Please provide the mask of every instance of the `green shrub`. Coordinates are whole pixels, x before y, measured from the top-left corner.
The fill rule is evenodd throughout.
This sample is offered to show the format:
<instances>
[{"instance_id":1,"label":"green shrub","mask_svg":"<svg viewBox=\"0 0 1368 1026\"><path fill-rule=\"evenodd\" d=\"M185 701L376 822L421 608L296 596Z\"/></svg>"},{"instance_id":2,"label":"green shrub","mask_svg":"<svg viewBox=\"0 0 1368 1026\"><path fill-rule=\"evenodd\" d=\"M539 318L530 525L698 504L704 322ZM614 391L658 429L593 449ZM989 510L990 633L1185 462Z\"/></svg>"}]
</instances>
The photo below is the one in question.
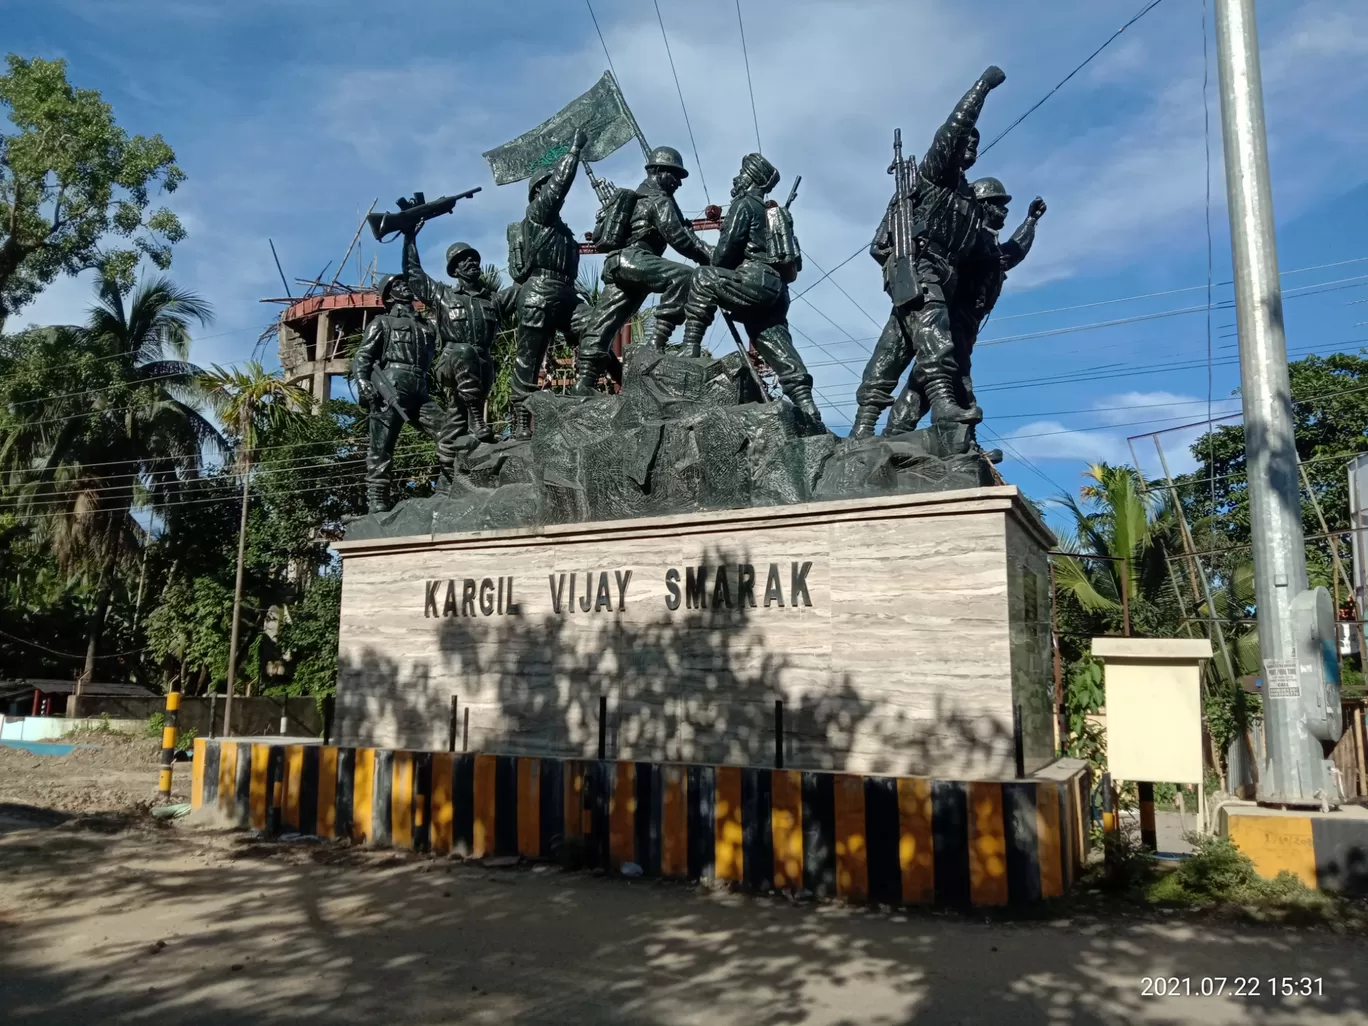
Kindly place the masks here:
<instances>
[{"instance_id":1,"label":"green shrub","mask_svg":"<svg viewBox=\"0 0 1368 1026\"><path fill-rule=\"evenodd\" d=\"M161 738L166 724L164 713L158 712L151 715L148 720L145 732L148 738ZM182 752L189 750L198 733L192 728L177 731L175 751Z\"/></svg>"},{"instance_id":2,"label":"green shrub","mask_svg":"<svg viewBox=\"0 0 1368 1026\"><path fill-rule=\"evenodd\" d=\"M1161 904L1203 906L1222 904L1238 904L1284 910L1326 911L1334 904L1331 898L1306 886L1291 873L1284 871L1271 881L1259 876L1251 859L1226 838L1211 836L1193 836L1194 854L1170 873L1153 880L1147 887L1145 897L1151 902Z\"/></svg>"}]
</instances>

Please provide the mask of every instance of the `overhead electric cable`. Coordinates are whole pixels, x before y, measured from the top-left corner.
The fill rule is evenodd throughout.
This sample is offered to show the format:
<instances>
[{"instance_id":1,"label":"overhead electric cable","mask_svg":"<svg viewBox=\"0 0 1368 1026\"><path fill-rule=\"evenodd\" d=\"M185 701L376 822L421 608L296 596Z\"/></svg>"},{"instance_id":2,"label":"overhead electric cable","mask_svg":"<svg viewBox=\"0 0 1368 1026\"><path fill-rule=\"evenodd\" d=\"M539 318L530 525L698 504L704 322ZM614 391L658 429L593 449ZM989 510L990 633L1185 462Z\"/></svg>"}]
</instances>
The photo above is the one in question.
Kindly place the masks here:
<instances>
[{"instance_id":1,"label":"overhead electric cable","mask_svg":"<svg viewBox=\"0 0 1368 1026\"><path fill-rule=\"evenodd\" d=\"M1202 93L1204 124L1205 175L1205 224L1207 251L1207 313L1206 317L1207 369L1207 417L1211 421L1214 384L1212 321L1213 297L1212 293L1213 265L1213 238L1211 218L1211 156L1210 115L1208 95L1210 67L1207 27L1207 0L1203 0L1201 22L1203 54L1203 76ZM1214 475L1215 443L1214 434L1209 439L1211 448L1208 457L1209 468ZM1211 484L1211 502L1215 505L1215 482L1213 476Z\"/></svg>"},{"instance_id":2,"label":"overhead electric cable","mask_svg":"<svg viewBox=\"0 0 1368 1026\"><path fill-rule=\"evenodd\" d=\"M761 144L757 113L747 47L741 9L740 0L736 0L736 11L739 29L751 106L757 144L757 152L763 153L763 149Z\"/></svg>"},{"instance_id":3,"label":"overhead electric cable","mask_svg":"<svg viewBox=\"0 0 1368 1026\"><path fill-rule=\"evenodd\" d=\"M598 22L590 0L585 0L592 21L601 43L607 62L615 80L617 80L617 75L604 37Z\"/></svg>"},{"instance_id":4,"label":"overhead electric cable","mask_svg":"<svg viewBox=\"0 0 1368 1026\"><path fill-rule=\"evenodd\" d=\"M698 151L687 110L664 24L658 0L653 1L668 59L684 118L700 179L705 195L705 201L711 202Z\"/></svg>"},{"instance_id":5,"label":"overhead electric cable","mask_svg":"<svg viewBox=\"0 0 1368 1026\"><path fill-rule=\"evenodd\" d=\"M1045 103L1069 81L1080 72L1128 29L1156 7L1163 0L1152 0L1124 24L1045 95L989 143L981 149L980 154L986 153Z\"/></svg>"}]
</instances>

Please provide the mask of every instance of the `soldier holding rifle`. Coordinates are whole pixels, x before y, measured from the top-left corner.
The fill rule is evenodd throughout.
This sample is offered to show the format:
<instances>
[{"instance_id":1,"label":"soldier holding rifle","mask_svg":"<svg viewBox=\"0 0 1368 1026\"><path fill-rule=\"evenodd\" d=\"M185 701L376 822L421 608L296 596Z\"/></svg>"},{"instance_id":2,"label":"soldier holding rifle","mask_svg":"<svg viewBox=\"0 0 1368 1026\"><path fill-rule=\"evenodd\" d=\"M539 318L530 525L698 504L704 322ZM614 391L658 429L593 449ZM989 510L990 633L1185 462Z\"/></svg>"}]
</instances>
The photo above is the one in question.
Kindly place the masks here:
<instances>
[{"instance_id":1,"label":"soldier holding rifle","mask_svg":"<svg viewBox=\"0 0 1368 1026\"><path fill-rule=\"evenodd\" d=\"M443 432L446 417L438 404L429 398L427 380L433 356L437 332L413 310L413 293L403 276L385 276L380 287L380 295L388 310L371 321L352 363L352 371L361 405L369 408L369 441L366 480L368 513L384 512L390 509L389 489L392 473L393 451L404 422L408 422L435 440L443 483L449 488L456 454Z\"/></svg>"},{"instance_id":2,"label":"soldier holding rifle","mask_svg":"<svg viewBox=\"0 0 1368 1026\"><path fill-rule=\"evenodd\" d=\"M438 282L423 271L415 236L422 223L404 235L403 271L414 294L435 316L443 347L435 365L436 377L453 391L446 431L453 443L463 434L481 442L492 442L495 435L485 419L485 406L493 380L492 345L503 324L510 320L516 308L517 291L514 286L494 292L481 277L481 254L467 242L456 242L446 250L446 270L453 283Z\"/></svg>"},{"instance_id":3,"label":"soldier holding rifle","mask_svg":"<svg viewBox=\"0 0 1368 1026\"><path fill-rule=\"evenodd\" d=\"M786 396L811 423L820 424L821 417L812 395L812 378L793 343L787 317L790 300L788 285L801 268L801 257L784 208L768 208L764 198L780 181L780 173L762 154L750 153L743 158L741 169L733 180L732 198L709 264L695 268L686 306L683 339L686 351L697 357L704 336L719 308L745 327L751 344L776 374Z\"/></svg>"},{"instance_id":4,"label":"soldier holding rifle","mask_svg":"<svg viewBox=\"0 0 1368 1026\"><path fill-rule=\"evenodd\" d=\"M964 408L955 401L958 377L949 309L956 285L956 266L968 248L976 242L981 225L979 208L964 172L976 162L979 138L976 125L988 93L1006 80L1004 72L991 66L967 92L938 131L921 164L914 206L897 191L871 244L870 255L882 265L907 259L906 240L916 235L915 270L918 289L908 289L906 274L886 273L886 282L895 305L866 367L856 395L859 404L851 437L860 438L871 436L882 410L893 403L893 392L908 364L916 357L909 389L909 409L918 419L928 406L937 422L976 423L982 416L976 407ZM914 210L917 224L908 225L909 206Z\"/></svg>"}]
</instances>

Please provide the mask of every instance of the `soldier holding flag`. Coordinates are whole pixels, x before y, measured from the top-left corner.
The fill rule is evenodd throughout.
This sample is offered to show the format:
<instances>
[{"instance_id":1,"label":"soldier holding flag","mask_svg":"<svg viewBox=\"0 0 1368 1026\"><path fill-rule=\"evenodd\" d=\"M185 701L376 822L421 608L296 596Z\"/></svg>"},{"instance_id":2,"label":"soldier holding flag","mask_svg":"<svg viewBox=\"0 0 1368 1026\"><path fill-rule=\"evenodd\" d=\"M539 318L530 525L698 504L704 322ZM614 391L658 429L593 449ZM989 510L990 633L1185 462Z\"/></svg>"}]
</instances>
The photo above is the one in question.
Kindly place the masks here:
<instances>
[{"instance_id":1,"label":"soldier holding flag","mask_svg":"<svg viewBox=\"0 0 1368 1026\"><path fill-rule=\"evenodd\" d=\"M520 286L518 302L519 325L512 386L514 437L527 440L532 434L531 416L524 402L535 391L551 339L558 329L573 341L589 325L590 311L575 288L579 262L578 240L560 215L580 163L603 159L635 138L648 149L611 73L606 71L598 83L541 125L510 142L484 153L498 185L530 179L528 205L522 222L509 225L509 273Z\"/></svg>"},{"instance_id":2,"label":"soldier holding flag","mask_svg":"<svg viewBox=\"0 0 1368 1026\"><path fill-rule=\"evenodd\" d=\"M535 390L552 336L558 329L572 335L571 320L579 301L575 286L579 264L579 247L574 234L560 215L576 173L587 136L581 129L576 131L569 150L557 160L552 170L538 174L529 184L529 201L521 227L521 253L510 249L509 272L522 286L518 294L519 320L512 385L513 425L515 439L531 438L531 416L524 403Z\"/></svg>"}]
</instances>

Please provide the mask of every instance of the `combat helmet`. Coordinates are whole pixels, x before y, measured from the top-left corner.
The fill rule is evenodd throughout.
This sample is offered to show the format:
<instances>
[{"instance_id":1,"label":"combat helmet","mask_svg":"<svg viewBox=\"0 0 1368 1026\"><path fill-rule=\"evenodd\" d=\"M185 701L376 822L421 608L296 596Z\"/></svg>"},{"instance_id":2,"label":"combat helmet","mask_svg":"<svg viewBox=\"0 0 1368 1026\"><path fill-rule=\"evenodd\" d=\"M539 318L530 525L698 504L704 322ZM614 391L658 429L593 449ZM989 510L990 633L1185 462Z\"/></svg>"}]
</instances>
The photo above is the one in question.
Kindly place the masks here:
<instances>
[{"instance_id":1,"label":"combat helmet","mask_svg":"<svg viewBox=\"0 0 1368 1026\"><path fill-rule=\"evenodd\" d=\"M394 285L399 282L406 280L403 275L395 274L386 274L381 277L378 289L381 302L387 306L390 300L390 294Z\"/></svg>"},{"instance_id":2,"label":"combat helmet","mask_svg":"<svg viewBox=\"0 0 1368 1026\"><path fill-rule=\"evenodd\" d=\"M446 271L448 276L455 277L455 265L462 257L468 254L473 254L478 262L481 257L477 249L468 243L459 241L450 245L446 251Z\"/></svg>"},{"instance_id":3,"label":"combat helmet","mask_svg":"<svg viewBox=\"0 0 1368 1026\"><path fill-rule=\"evenodd\" d=\"M681 179L688 177L689 173L683 164L682 157L679 151L672 147L663 146L652 149L645 166L646 171L657 170L665 170L673 172Z\"/></svg>"},{"instance_id":4,"label":"combat helmet","mask_svg":"<svg viewBox=\"0 0 1368 1026\"><path fill-rule=\"evenodd\" d=\"M1001 181L993 177L986 177L973 181L971 186L975 199L981 202L995 200L1003 204L1010 202L1012 198Z\"/></svg>"}]
</instances>

